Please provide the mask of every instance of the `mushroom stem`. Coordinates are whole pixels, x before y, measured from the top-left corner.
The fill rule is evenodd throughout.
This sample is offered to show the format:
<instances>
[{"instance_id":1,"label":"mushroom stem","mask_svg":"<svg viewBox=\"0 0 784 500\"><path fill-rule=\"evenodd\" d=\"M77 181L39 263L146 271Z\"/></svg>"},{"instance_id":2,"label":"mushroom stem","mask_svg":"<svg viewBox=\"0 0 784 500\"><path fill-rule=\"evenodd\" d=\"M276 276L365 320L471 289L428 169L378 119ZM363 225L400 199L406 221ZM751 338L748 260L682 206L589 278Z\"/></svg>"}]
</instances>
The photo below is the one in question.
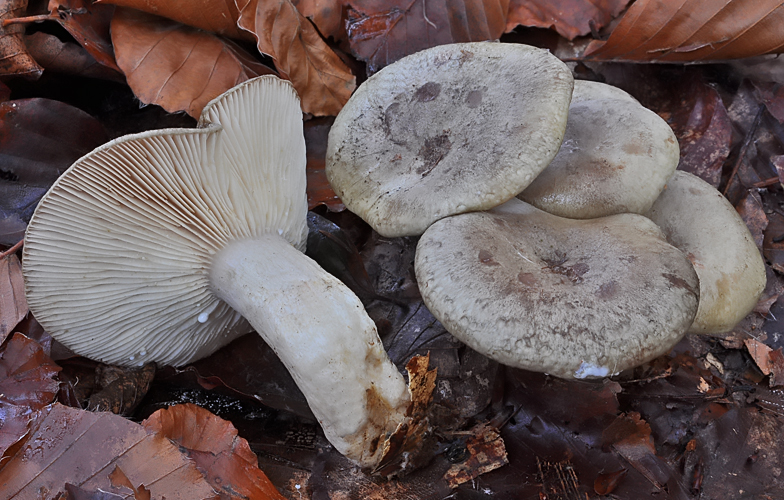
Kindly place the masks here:
<instances>
[{"instance_id":1,"label":"mushroom stem","mask_svg":"<svg viewBox=\"0 0 784 500\"><path fill-rule=\"evenodd\" d=\"M215 294L244 316L278 355L289 370L323 428L327 439L343 454L364 467L373 467L380 458L381 447L387 435L395 430L403 420L410 398L405 381L388 357L378 336L376 328L359 299L343 284L277 234L268 234L257 238L234 241L215 255L210 268L210 281Z\"/></svg>"}]
</instances>

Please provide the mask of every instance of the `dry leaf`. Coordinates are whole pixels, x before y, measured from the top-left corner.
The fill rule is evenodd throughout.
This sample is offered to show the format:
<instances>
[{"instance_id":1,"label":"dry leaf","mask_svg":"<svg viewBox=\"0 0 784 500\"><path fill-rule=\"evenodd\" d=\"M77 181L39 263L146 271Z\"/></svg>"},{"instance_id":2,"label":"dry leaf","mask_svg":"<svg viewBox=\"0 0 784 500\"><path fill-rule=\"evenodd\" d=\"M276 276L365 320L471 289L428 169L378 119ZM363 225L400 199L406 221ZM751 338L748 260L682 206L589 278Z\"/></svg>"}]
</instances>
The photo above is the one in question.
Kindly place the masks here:
<instances>
[{"instance_id":1,"label":"dry leaf","mask_svg":"<svg viewBox=\"0 0 784 500\"><path fill-rule=\"evenodd\" d=\"M396 0L392 2L385 0L372 0L359 2L349 2L352 8L348 12L347 30L352 52L359 59L367 62L371 73L405 56L434 46L458 42L494 40L500 37L507 28L507 13L509 9L509 0Z\"/></svg>"},{"instance_id":2,"label":"dry leaf","mask_svg":"<svg viewBox=\"0 0 784 500\"><path fill-rule=\"evenodd\" d=\"M303 111L317 116L336 115L351 95L356 85L355 77L351 73L349 69L324 41L309 20L300 13L290 0L272 0L260 2L259 0L238 0L237 5L240 11L239 26L253 33L257 39L258 50L272 57L280 74L291 80L300 97Z\"/></svg>"},{"instance_id":3,"label":"dry leaf","mask_svg":"<svg viewBox=\"0 0 784 500\"><path fill-rule=\"evenodd\" d=\"M563 0L556 2L545 0L510 0L506 32L512 31L518 25L529 27L553 28L564 37L571 40L578 36L585 35L598 30L605 26L617 16L626 6L630 0Z\"/></svg>"},{"instance_id":4,"label":"dry leaf","mask_svg":"<svg viewBox=\"0 0 784 500\"><path fill-rule=\"evenodd\" d=\"M16 332L8 342L4 350L0 355L0 403L27 407L37 410L45 407L53 402L59 388L59 383L52 378L61 370L43 351L42 347L36 342Z\"/></svg>"},{"instance_id":5,"label":"dry leaf","mask_svg":"<svg viewBox=\"0 0 784 500\"><path fill-rule=\"evenodd\" d=\"M136 97L146 104L156 104L171 112L185 111L190 115L198 119L204 106L211 100L237 84L259 75L273 73L271 69L257 62L239 46L228 40L163 18L124 8L117 8L111 26L112 35L117 61Z\"/></svg>"},{"instance_id":6,"label":"dry leaf","mask_svg":"<svg viewBox=\"0 0 784 500\"><path fill-rule=\"evenodd\" d=\"M0 472L0 483L7 498L54 498L69 483L89 491L100 490L116 494L122 487L114 486L110 476L118 466L135 489L148 488L152 498L172 500L197 500L217 497L213 490L193 464L177 447L164 437L147 431L141 425L110 413L95 413L55 404L43 411L32 427L30 434L22 446L17 449Z\"/></svg>"},{"instance_id":7,"label":"dry leaf","mask_svg":"<svg viewBox=\"0 0 784 500\"><path fill-rule=\"evenodd\" d=\"M146 429L164 436L186 450L188 455L204 473L208 481L224 500L237 500L249 498L256 500L285 500L266 476L258 467L258 460L246 440L238 436L237 431L231 423L198 406L191 404L184 404L157 411L142 423Z\"/></svg>"},{"instance_id":8,"label":"dry leaf","mask_svg":"<svg viewBox=\"0 0 784 500\"><path fill-rule=\"evenodd\" d=\"M253 40L253 36L237 27L238 12L234 0L96 0L100 4L113 4L119 6L127 7L166 18L199 29L228 37L249 40Z\"/></svg>"},{"instance_id":9,"label":"dry leaf","mask_svg":"<svg viewBox=\"0 0 784 500\"><path fill-rule=\"evenodd\" d=\"M116 71L121 71L115 62L109 30L110 23L114 10L114 6L104 5L96 5L85 0L49 0L49 9L53 15L56 15L59 22L90 55L99 63Z\"/></svg>"},{"instance_id":10,"label":"dry leaf","mask_svg":"<svg viewBox=\"0 0 784 500\"><path fill-rule=\"evenodd\" d=\"M344 40L346 36L344 25L343 8L344 0L293 0L293 2L299 12L314 23L323 37L326 38L332 37L336 40Z\"/></svg>"},{"instance_id":11,"label":"dry leaf","mask_svg":"<svg viewBox=\"0 0 784 500\"><path fill-rule=\"evenodd\" d=\"M15 254L0 258L0 344L4 341L13 328L28 314L28 307L24 291L24 281L23 281L21 264L18 258Z\"/></svg>"},{"instance_id":12,"label":"dry leaf","mask_svg":"<svg viewBox=\"0 0 784 500\"><path fill-rule=\"evenodd\" d=\"M307 185L308 207L310 209L322 204L326 205L330 211L340 211L345 210L345 206L329 184L325 171L325 164L328 135L333 121L329 118L307 120L304 125L304 132L306 144L307 164L306 168L307 178Z\"/></svg>"},{"instance_id":13,"label":"dry leaf","mask_svg":"<svg viewBox=\"0 0 784 500\"><path fill-rule=\"evenodd\" d=\"M460 463L452 465L445 475L445 479L452 488L472 480L479 476L508 464L508 460L504 442L498 430L480 423L476 428L470 430L470 436L466 442L466 449L470 455L467 459Z\"/></svg>"},{"instance_id":14,"label":"dry leaf","mask_svg":"<svg viewBox=\"0 0 784 500\"><path fill-rule=\"evenodd\" d=\"M22 24L11 24L5 27L0 27L0 75L9 75L22 76L29 79L38 79L44 70L27 52L22 36L26 27ZM11 19L24 16L27 8L28 0L1 0L0 5L0 20Z\"/></svg>"},{"instance_id":15,"label":"dry leaf","mask_svg":"<svg viewBox=\"0 0 784 500\"><path fill-rule=\"evenodd\" d=\"M602 41L591 41L584 54L585 59L624 61L683 62L736 59L784 51L784 3L780 0L757 0L752 2L741 0L727 0L719 2L712 0L637 0L627 11L606 42Z\"/></svg>"},{"instance_id":16,"label":"dry leaf","mask_svg":"<svg viewBox=\"0 0 784 500\"><path fill-rule=\"evenodd\" d=\"M37 32L30 35L26 35L24 39L28 50L32 57L47 70L60 73L69 74L90 78L97 78L116 81L124 83L125 79L121 72L100 64L81 46L75 43L63 42L57 37L43 32Z\"/></svg>"},{"instance_id":17,"label":"dry leaf","mask_svg":"<svg viewBox=\"0 0 784 500\"><path fill-rule=\"evenodd\" d=\"M765 375L769 375L771 371L770 366L770 361L769 356L772 351L770 347L763 343L750 338L744 339L744 343L749 353L759 369Z\"/></svg>"}]
</instances>

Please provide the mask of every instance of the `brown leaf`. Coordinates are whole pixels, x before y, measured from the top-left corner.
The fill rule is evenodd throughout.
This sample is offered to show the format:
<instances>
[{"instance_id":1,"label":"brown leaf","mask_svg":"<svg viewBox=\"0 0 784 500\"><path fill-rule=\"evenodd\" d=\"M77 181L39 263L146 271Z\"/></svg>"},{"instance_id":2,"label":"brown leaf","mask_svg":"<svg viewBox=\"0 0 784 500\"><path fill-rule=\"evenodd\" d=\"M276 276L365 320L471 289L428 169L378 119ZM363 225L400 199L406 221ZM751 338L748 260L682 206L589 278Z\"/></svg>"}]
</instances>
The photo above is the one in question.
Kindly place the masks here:
<instances>
[{"instance_id":1,"label":"brown leaf","mask_svg":"<svg viewBox=\"0 0 784 500\"><path fill-rule=\"evenodd\" d=\"M16 332L7 343L5 349L0 355L0 402L27 407L38 410L52 403L58 391L59 383L52 378L62 369L45 355L41 346L36 342Z\"/></svg>"},{"instance_id":2,"label":"brown leaf","mask_svg":"<svg viewBox=\"0 0 784 500\"><path fill-rule=\"evenodd\" d=\"M499 38L507 28L507 15L510 0L396 0L392 2L385 0L372 0L360 2L349 2L353 8L348 11L347 31L352 52L358 59L368 62L368 69L371 73L403 57L428 48L449 43L493 40Z\"/></svg>"},{"instance_id":3,"label":"brown leaf","mask_svg":"<svg viewBox=\"0 0 784 500\"><path fill-rule=\"evenodd\" d=\"M23 281L21 264L18 258L14 253L5 257L0 257L0 344L4 341L13 328L28 314L28 307L24 291L24 281Z\"/></svg>"},{"instance_id":4,"label":"brown leaf","mask_svg":"<svg viewBox=\"0 0 784 500\"><path fill-rule=\"evenodd\" d=\"M464 462L452 465L445 475L445 479L452 488L472 480L481 475L504 466L508 463L507 455L503 440L497 429L480 424L470 431L469 437L466 442L466 447L470 455Z\"/></svg>"},{"instance_id":5,"label":"brown leaf","mask_svg":"<svg viewBox=\"0 0 784 500\"><path fill-rule=\"evenodd\" d=\"M772 268L780 273L784 273L784 215L774 212L769 215L769 224L766 229L763 244L763 255L770 263Z\"/></svg>"},{"instance_id":6,"label":"brown leaf","mask_svg":"<svg viewBox=\"0 0 784 500\"><path fill-rule=\"evenodd\" d=\"M237 27L238 11L234 0L96 0L100 4L111 4L130 8L169 19L199 29L227 37L248 40L253 40L252 35Z\"/></svg>"},{"instance_id":7,"label":"brown leaf","mask_svg":"<svg viewBox=\"0 0 784 500\"><path fill-rule=\"evenodd\" d=\"M345 206L333 190L327 179L325 171L325 163L328 134L332 124L332 118L320 118L306 121L304 127L304 131L307 153L307 185L308 207L310 209L322 204L327 206L330 211L340 211L345 210Z\"/></svg>"},{"instance_id":8,"label":"brown leaf","mask_svg":"<svg viewBox=\"0 0 784 500\"><path fill-rule=\"evenodd\" d=\"M290 0L258 1L260 0L237 0L240 13L238 25L256 35L258 50L269 55L275 60L276 67L283 77L289 78L300 96L303 111L317 116L336 115L348 99L356 86L355 78L349 69L324 41L309 20L302 15Z\"/></svg>"},{"instance_id":9,"label":"brown leaf","mask_svg":"<svg viewBox=\"0 0 784 500\"><path fill-rule=\"evenodd\" d=\"M762 201L759 192L755 190L749 190L744 198L736 207L737 210L743 219L750 231L758 248L763 249L764 232L769 222L767 215L765 213Z\"/></svg>"},{"instance_id":10,"label":"brown leaf","mask_svg":"<svg viewBox=\"0 0 784 500\"><path fill-rule=\"evenodd\" d=\"M720 95L715 89L701 82L696 82L692 89L678 106L673 106L672 118L669 122L673 128L679 141L681 152L681 158L678 168L696 175L717 188L720 183L723 164L729 155L732 136L732 125Z\"/></svg>"},{"instance_id":11,"label":"brown leaf","mask_svg":"<svg viewBox=\"0 0 784 500\"><path fill-rule=\"evenodd\" d=\"M231 423L198 406L189 403L175 406L157 411L142 423L145 428L169 439L186 450L187 455L194 460L198 468L203 471L208 481L223 499L229 500L250 498L261 500L267 499L284 500L282 496L258 467L258 460L245 439L239 437L237 431Z\"/></svg>"},{"instance_id":12,"label":"brown leaf","mask_svg":"<svg viewBox=\"0 0 784 500\"><path fill-rule=\"evenodd\" d=\"M126 76L129 85L139 100L148 104L156 104L170 112L185 111L195 118L199 117L204 106L211 100L237 84L259 75L273 73L270 69L254 60L241 47L230 41L169 20L130 9L118 8L112 21L111 30L118 64Z\"/></svg>"},{"instance_id":13,"label":"brown leaf","mask_svg":"<svg viewBox=\"0 0 784 500\"><path fill-rule=\"evenodd\" d=\"M24 37L28 51L46 70L90 78L98 78L125 83L125 78L119 70L114 70L107 66L100 64L80 45L68 42L63 42L55 36L41 32L37 32Z\"/></svg>"},{"instance_id":14,"label":"brown leaf","mask_svg":"<svg viewBox=\"0 0 784 500\"><path fill-rule=\"evenodd\" d=\"M87 407L89 411L106 411L125 416L130 415L146 394L155 375L156 369L155 363L148 363L142 367L136 368L119 367L108 365L99 365L96 371L96 376L100 390L90 395Z\"/></svg>"},{"instance_id":15,"label":"brown leaf","mask_svg":"<svg viewBox=\"0 0 784 500\"><path fill-rule=\"evenodd\" d=\"M758 82L752 81L752 84L755 88L758 100L763 103L770 114L780 123L784 123L784 86L777 83L769 82Z\"/></svg>"},{"instance_id":16,"label":"brown leaf","mask_svg":"<svg viewBox=\"0 0 784 500\"><path fill-rule=\"evenodd\" d=\"M759 369L764 375L768 375L771 373L769 356L772 351L770 347L763 343L750 338L748 339L744 339L744 343L749 353Z\"/></svg>"},{"instance_id":17,"label":"brown leaf","mask_svg":"<svg viewBox=\"0 0 784 500\"><path fill-rule=\"evenodd\" d=\"M44 410L34 424L25 443L19 447L0 471L0 483L7 498L54 498L69 483L89 491L101 490L117 494L123 487L113 486L110 475L119 467L135 489L148 488L152 498L192 500L215 498L215 493L190 460L166 438L146 431L141 425L110 413L95 413L55 404Z\"/></svg>"},{"instance_id":18,"label":"brown leaf","mask_svg":"<svg viewBox=\"0 0 784 500\"><path fill-rule=\"evenodd\" d=\"M600 29L608 24L626 7L630 0L570 0L554 2L546 0L510 0L506 32L512 31L517 25L530 27L553 28L565 38L572 40L578 36L585 35Z\"/></svg>"},{"instance_id":19,"label":"brown leaf","mask_svg":"<svg viewBox=\"0 0 784 500\"><path fill-rule=\"evenodd\" d=\"M109 31L110 23L114 10L114 6L104 5L97 5L85 0L49 0L49 9L57 18L60 23L89 54L99 63L116 71L120 71L115 60Z\"/></svg>"},{"instance_id":20,"label":"brown leaf","mask_svg":"<svg viewBox=\"0 0 784 500\"><path fill-rule=\"evenodd\" d=\"M712 0L637 0L627 11L606 42L593 40L585 51L584 58L598 60L667 62L684 62L733 59L780 52L784 46L784 32L780 29L784 21L784 4L779 0L760 0L753 2L734 0L719 2Z\"/></svg>"},{"instance_id":21,"label":"brown leaf","mask_svg":"<svg viewBox=\"0 0 784 500\"><path fill-rule=\"evenodd\" d=\"M5 27L0 27L0 75L11 75L20 76L30 79L37 79L43 73L43 68L28 54L22 37L26 27L22 24L11 24ZM24 16L28 4L28 0L3 0L0 4L0 20L11 19Z\"/></svg>"},{"instance_id":22,"label":"brown leaf","mask_svg":"<svg viewBox=\"0 0 784 500\"><path fill-rule=\"evenodd\" d=\"M345 27L345 19L343 15L343 0L293 0L293 2L299 12L304 16L313 22L323 37L327 38L331 37L336 40L342 40L346 38Z\"/></svg>"}]
</instances>

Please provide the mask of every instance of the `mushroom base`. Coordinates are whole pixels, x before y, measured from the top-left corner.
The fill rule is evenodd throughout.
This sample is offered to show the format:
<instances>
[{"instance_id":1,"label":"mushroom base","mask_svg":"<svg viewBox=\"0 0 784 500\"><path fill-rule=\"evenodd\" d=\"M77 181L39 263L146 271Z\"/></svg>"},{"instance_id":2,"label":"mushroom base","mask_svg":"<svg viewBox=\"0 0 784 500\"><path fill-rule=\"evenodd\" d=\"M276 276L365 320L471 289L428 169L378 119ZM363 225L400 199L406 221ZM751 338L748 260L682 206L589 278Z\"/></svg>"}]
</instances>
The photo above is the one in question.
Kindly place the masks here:
<instances>
[{"instance_id":1,"label":"mushroom base","mask_svg":"<svg viewBox=\"0 0 784 500\"><path fill-rule=\"evenodd\" d=\"M214 257L210 271L211 285L215 294L244 316L286 365L320 423L328 440L343 454L363 467L373 467L380 458L382 444L404 419L410 397L405 381L385 352L375 326L358 298L343 284L277 234L269 234L261 237L232 242Z\"/></svg>"}]
</instances>

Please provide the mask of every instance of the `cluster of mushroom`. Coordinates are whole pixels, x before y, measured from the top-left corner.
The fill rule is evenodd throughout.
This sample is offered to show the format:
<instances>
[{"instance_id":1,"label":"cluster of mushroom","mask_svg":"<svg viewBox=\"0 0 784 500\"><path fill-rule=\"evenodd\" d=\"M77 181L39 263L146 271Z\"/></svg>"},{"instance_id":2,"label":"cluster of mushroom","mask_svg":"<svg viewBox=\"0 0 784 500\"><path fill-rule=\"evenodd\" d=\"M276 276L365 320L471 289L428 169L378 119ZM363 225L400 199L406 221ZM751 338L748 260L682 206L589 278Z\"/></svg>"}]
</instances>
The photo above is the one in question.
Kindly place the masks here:
<instances>
[{"instance_id":1,"label":"cluster of mushroom","mask_svg":"<svg viewBox=\"0 0 784 500\"><path fill-rule=\"evenodd\" d=\"M765 266L747 228L729 202L709 184L685 172L675 172L679 159L677 140L666 122L621 90L598 83L574 81L567 66L546 51L516 44L470 43L436 47L408 57L378 72L361 86L340 113L331 129L327 155L327 177L342 201L383 236L420 236L414 267L425 304L448 331L479 352L506 365L572 378L607 376L638 365L668 351L687 332L726 333L752 309L765 286Z\"/></svg>"}]
</instances>

